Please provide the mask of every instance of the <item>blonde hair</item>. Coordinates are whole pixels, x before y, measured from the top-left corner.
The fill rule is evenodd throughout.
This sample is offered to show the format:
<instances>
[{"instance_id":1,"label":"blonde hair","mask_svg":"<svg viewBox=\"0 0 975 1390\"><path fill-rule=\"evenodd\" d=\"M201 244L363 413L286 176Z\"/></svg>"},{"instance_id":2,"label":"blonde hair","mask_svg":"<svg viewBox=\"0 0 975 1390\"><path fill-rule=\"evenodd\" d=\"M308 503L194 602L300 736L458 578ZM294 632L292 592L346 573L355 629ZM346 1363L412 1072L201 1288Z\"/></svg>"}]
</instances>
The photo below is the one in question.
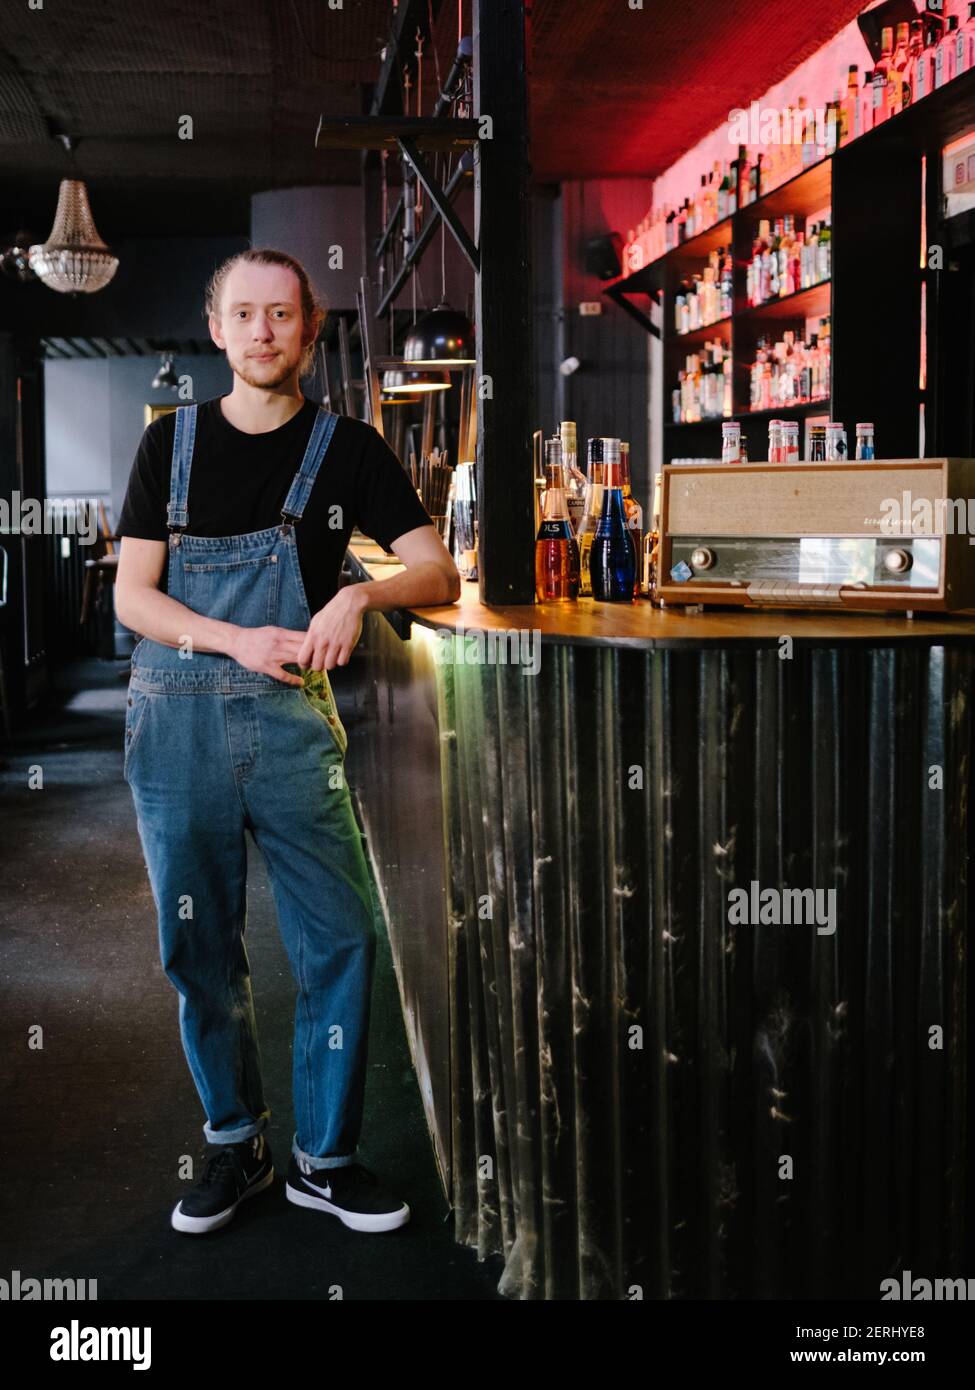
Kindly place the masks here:
<instances>
[{"instance_id":1,"label":"blonde hair","mask_svg":"<svg viewBox=\"0 0 975 1390\"><path fill-rule=\"evenodd\" d=\"M327 303L319 297L303 265L289 254L272 248L248 248L230 257L217 267L206 286L204 305L204 318L212 317L219 321L222 295L225 281L231 270L240 264L278 265L291 270L299 280L302 312L305 326L319 321L315 336L303 351L299 364L299 376L303 378L312 374L315 368L315 356L317 336L327 317Z\"/></svg>"}]
</instances>

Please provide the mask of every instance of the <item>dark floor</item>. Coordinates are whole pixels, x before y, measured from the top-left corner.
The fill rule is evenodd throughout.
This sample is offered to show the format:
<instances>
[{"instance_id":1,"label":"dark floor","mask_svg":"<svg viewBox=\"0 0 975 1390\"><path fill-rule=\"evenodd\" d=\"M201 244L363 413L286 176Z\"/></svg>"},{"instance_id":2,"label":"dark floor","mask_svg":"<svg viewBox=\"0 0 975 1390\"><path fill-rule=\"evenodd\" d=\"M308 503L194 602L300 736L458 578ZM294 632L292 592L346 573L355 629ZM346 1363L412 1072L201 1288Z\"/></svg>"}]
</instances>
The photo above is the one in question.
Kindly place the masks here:
<instances>
[{"instance_id":1,"label":"dark floor","mask_svg":"<svg viewBox=\"0 0 975 1390\"><path fill-rule=\"evenodd\" d=\"M332 1217L294 1207L285 1200L283 1179L293 1127L290 1091L293 982L279 935L262 859L250 839L248 945L271 1119L268 1135L279 1176L273 1188L242 1207L229 1227L204 1237L179 1236L169 1225L170 1210L185 1188L176 1174L181 1155L200 1155L204 1115L180 1048L176 993L159 965L154 905L140 847L130 791L121 774L127 662L91 659L63 669L55 695L0 753L0 1036L2 1040L0 1172L0 1276L96 1278L98 1299L324 1299L337 1283L346 1299L498 1299L499 1257L480 1263L472 1249L456 1245L410 1058L387 935L377 908L379 935L361 1159L409 1202L413 1219L399 1231L370 1236L348 1230ZM355 679L354 662L333 681L343 721L350 726L341 686ZM28 789L33 768L42 769L43 788ZM30 1045L40 1028L44 1047ZM346 767L355 797L355 769Z\"/></svg>"}]
</instances>

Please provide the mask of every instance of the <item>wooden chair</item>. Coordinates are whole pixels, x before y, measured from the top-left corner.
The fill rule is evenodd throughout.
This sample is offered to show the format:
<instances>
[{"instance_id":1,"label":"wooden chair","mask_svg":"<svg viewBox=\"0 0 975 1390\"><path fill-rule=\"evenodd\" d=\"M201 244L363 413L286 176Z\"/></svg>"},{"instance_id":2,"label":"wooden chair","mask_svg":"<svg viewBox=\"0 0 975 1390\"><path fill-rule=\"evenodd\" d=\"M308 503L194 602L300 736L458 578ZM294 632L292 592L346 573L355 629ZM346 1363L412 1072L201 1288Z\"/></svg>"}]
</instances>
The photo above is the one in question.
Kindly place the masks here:
<instances>
[{"instance_id":1,"label":"wooden chair","mask_svg":"<svg viewBox=\"0 0 975 1390\"><path fill-rule=\"evenodd\" d=\"M83 590L80 620L82 626L86 623L93 594L96 602L105 583L114 584L117 570L119 556L116 544L122 539L113 533L104 504L99 500L97 504L98 511L99 533L92 547L94 554L85 561L85 581Z\"/></svg>"}]
</instances>

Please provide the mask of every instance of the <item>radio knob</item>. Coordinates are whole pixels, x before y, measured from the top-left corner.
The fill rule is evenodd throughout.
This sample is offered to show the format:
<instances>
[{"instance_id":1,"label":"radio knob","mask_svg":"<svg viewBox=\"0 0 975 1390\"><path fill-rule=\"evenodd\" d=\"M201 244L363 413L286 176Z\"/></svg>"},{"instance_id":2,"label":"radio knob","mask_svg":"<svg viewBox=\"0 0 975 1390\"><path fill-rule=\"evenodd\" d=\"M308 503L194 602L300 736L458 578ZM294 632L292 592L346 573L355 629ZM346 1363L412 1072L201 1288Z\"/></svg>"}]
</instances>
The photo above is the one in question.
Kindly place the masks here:
<instances>
[{"instance_id":1,"label":"radio knob","mask_svg":"<svg viewBox=\"0 0 975 1390\"><path fill-rule=\"evenodd\" d=\"M715 556L713 551L707 547L698 547L692 553L690 559L693 570L706 570L712 568L715 562Z\"/></svg>"},{"instance_id":2,"label":"radio knob","mask_svg":"<svg viewBox=\"0 0 975 1390\"><path fill-rule=\"evenodd\" d=\"M909 552L900 548L886 550L883 561L884 566L889 572L898 574L903 573L910 569L912 564L912 558Z\"/></svg>"}]
</instances>

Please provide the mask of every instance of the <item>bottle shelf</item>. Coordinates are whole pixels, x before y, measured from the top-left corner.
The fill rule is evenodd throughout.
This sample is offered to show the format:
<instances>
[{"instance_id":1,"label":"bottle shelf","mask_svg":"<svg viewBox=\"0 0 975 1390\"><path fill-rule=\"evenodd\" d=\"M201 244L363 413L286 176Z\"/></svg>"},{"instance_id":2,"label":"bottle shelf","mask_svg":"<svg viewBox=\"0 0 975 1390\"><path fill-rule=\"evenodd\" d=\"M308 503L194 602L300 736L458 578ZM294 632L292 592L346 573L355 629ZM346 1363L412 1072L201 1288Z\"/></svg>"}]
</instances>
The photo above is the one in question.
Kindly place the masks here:
<instances>
[{"instance_id":1,"label":"bottle shelf","mask_svg":"<svg viewBox=\"0 0 975 1390\"><path fill-rule=\"evenodd\" d=\"M922 335L919 258L924 216L929 242L936 243L947 235L941 216L941 148L975 128L975 68L959 76L874 129L850 141L701 234L672 249L634 275L622 277L606 290L621 300L631 290L648 293L662 305L660 373L651 410L662 422L664 462L676 456L718 453L722 418L676 423L672 417L672 397L683 356L701 352L705 341L719 339L732 353L734 418L742 423L754 456L761 457L768 420L819 417L844 421L852 442L851 424L860 418L877 421L877 445L886 457L913 457L919 448L919 379L922 362ZM746 303L746 270L760 222L786 216L815 221L828 209L832 228L831 279L756 307ZM803 320L831 317L831 393L829 399L749 411L749 367L761 336L779 339L786 328L808 337ZM674 328L673 299L682 279L702 271L711 251L730 245L734 267L735 306L731 318L679 337ZM938 333L938 297L929 293L932 285L944 282L940 272L928 272L926 334ZM896 321L896 327L885 335L881 353L869 350L867 326ZM948 379L929 349L927 390L922 399L931 410L933 381ZM909 289L891 316L891 286Z\"/></svg>"},{"instance_id":2,"label":"bottle shelf","mask_svg":"<svg viewBox=\"0 0 975 1390\"><path fill-rule=\"evenodd\" d=\"M802 417L814 414L823 414L828 416L830 411L830 396L813 401L796 404L781 405L755 411L743 407L734 418L759 421L777 419L788 419L793 416Z\"/></svg>"},{"instance_id":3,"label":"bottle shelf","mask_svg":"<svg viewBox=\"0 0 975 1390\"><path fill-rule=\"evenodd\" d=\"M735 310L735 319L763 322L767 320L815 318L830 314L831 292L831 281L827 279L807 288L783 297L772 299L756 307L745 304Z\"/></svg>"},{"instance_id":4,"label":"bottle shelf","mask_svg":"<svg viewBox=\"0 0 975 1390\"><path fill-rule=\"evenodd\" d=\"M692 348L719 337L726 345L730 340L733 316L727 316L708 325L693 329L685 334L679 334L674 330L668 334L666 341L669 347L675 346Z\"/></svg>"},{"instance_id":5,"label":"bottle shelf","mask_svg":"<svg viewBox=\"0 0 975 1390\"><path fill-rule=\"evenodd\" d=\"M738 217L755 224L762 219L770 220L792 214L799 218L806 218L823 208L831 205L832 171L834 154L807 166L784 182L738 210Z\"/></svg>"},{"instance_id":6,"label":"bottle shelf","mask_svg":"<svg viewBox=\"0 0 975 1390\"><path fill-rule=\"evenodd\" d=\"M707 428L712 428L720 434L720 427L725 421L737 418L735 415L728 417L721 417L709 418L699 421L685 421L677 422L670 420L664 422L664 430L701 430Z\"/></svg>"}]
</instances>

